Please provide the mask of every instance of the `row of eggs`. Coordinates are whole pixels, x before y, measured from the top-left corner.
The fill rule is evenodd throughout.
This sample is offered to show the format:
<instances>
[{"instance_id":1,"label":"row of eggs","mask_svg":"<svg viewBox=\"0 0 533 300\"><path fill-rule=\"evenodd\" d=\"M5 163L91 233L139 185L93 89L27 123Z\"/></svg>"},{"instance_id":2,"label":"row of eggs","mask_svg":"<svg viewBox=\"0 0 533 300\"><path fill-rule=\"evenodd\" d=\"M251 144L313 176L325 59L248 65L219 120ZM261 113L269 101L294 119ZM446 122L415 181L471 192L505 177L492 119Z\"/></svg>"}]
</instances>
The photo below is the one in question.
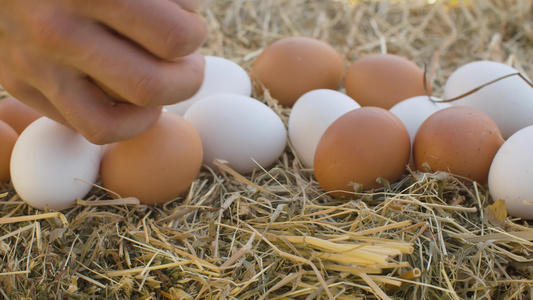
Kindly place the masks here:
<instances>
[{"instance_id":1,"label":"row of eggs","mask_svg":"<svg viewBox=\"0 0 533 300\"><path fill-rule=\"evenodd\" d=\"M257 58L251 74L283 105L292 107L288 125L288 135L295 153L305 167L314 168L317 179L324 189L340 196L335 190L353 190L353 182L363 183L365 189L374 188L377 176L394 181L403 173L411 152L420 153L415 145L409 151L418 127L430 115L450 104L438 103L438 99L425 96L413 97L430 91L428 84L423 82L423 71L410 61L394 55L370 55L355 61L346 72L345 81L346 94L336 91L340 81L339 76L326 86L316 78L328 73L323 70L335 65L332 60L307 57L301 52L315 49L331 54L331 47L320 41L304 38L288 38L271 45ZM101 156L92 155L97 172L86 178L78 174L65 175L88 191L96 179L99 165L103 186L123 197L133 196L148 204L166 202L186 190L197 175L202 163L211 166L214 158L226 159L240 173L248 173L260 166L266 167L274 163L284 150L286 143L286 129L278 115L267 106L251 97L252 83L246 71L237 64L220 57L207 56L204 83L196 95L190 99L167 107L159 123L174 122L173 128L190 128L188 137L170 143L168 136L159 141L152 137L157 130L165 130L169 126L157 125L148 132L134 139L98 148ZM483 167L486 171L503 140L497 133L500 127L506 139L519 129L533 124L526 116L530 111L531 87L518 77L510 77L453 103L474 106L488 114L496 112L496 117L490 116L499 127L481 125L481 145L466 147L474 143L471 135L460 141L451 133L448 141L441 144L429 139L425 144L437 149L456 143L457 151L445 150L448 154L460 151L472 155L456 165L465 167L464 162L478 161L479 154L470 149L485 149L484 132L492 132L495 138ZM79 191L76 197L60 190L69 185L59 181L57 194L49 193L55 186L45 183L47 178L57 178L56 173L69 174L64 170L46 168L27 158L47 147L37 146L34 138L28 138L29 153L19 154L14 149L11 161L12 182L20 196L37 208L49 207L57 210L73 205L73 199L85 196ZM446 99L463 94L495 78L513 73L514 69L499 63L482 61L468 64L460 68L448 79L444 95ZM448 115L440 119L457 126L451 132L466 133L469 125L460 122L466 120L487 120L486 115L476 110L469 110L459 114L444 110ZM496 198L507 199L509 213L528 218L523 212L524 196L513 202L509 193L497 197L491 186L491 193ZM500 164L499 176L508 180L516 167L508 162ZM411 85L404 80L409 73L406 69L413 70L414 91L400 93L401 88ZM190 153L179 156L177 148L189 145ZM458 174L482 182L488 177L483 170L481 177L473 178L468 174ZM445 161L443 170L459 173ZM282 94L294 85L299 87L288 96ZM183 163L190 165L190 176L178 175L186 172ZM46 119L35 123L49 123L50 128L60 126ZM24 195L23 184L36 195ZM445 127L440 123L435 125L440 136ZM24 163L29 167L17 168L17 158ZM58 151L73 147L69 141L68 145L58 146ZM287 45L295 54L292 65ZM511 184L501 185L500 190L510 190ZM64 161L68 155L58 154L56 159ZM51 165L62 165L51 160L42 158ZM72 162L64 162L68 169L74 169ZM271 49L277 47L282 49L273 55ZM35 169L42 169L41 179L37 175ZM379 85L370 86L372 77ZM270 80L264 69L273 73ZM512 203L518 203L518 209L512 209ZM43 194L50 195L47 200L42 200ZM275 71L277 66L289 69ZM411 158L410 166L415 166L415 160ZM504 182L488 178L490 182ZM435 170L442 167L429 165ZM174 133L174 137L187 135ZM177 184L182 177L183 184ZM37 178L32 182L30 176Z\"/></svg>"}]
</instances>

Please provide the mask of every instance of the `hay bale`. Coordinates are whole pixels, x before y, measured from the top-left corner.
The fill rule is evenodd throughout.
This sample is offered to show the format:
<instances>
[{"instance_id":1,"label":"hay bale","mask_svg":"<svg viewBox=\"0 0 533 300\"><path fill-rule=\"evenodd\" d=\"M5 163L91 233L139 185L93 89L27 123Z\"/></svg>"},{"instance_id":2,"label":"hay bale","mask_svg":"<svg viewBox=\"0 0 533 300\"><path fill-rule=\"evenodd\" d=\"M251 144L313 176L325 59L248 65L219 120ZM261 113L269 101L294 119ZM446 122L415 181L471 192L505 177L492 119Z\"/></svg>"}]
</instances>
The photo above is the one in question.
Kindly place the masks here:
<instances>
[{"instance_id":1,"label":"hay bale","mask_svg":"<svg viewBox=\"0 0 533 300\"><path fill-rule=\"evenodd\" d=\"M187 194L159 207L138 206L135 199L111 200L98 186L74 208L57 213L39 212L23 203L9 184L0 186L0 293L7 299L37 298L198 299L390 299L530 299L533 295L533 229L530 222L505 217L491 199L485 186L462 182L445 173L407 172L401 181L371 192L354 194L350 201L339 201L323 193L310 170L302 169L288 148L274 167L243 177L219 161L220 172L204 169ZM533 78L533 47L533 0L451 1L405 1L217 0L202 10L210 27L209 39L201 50L205 54L223 56L238 63L248 70L262 48L279 38L298 35L313 37L330 42L350 62L363 54L386 52L400 55L426 66L438 97L447 76L458 66L476 59L488 59L507 63ZM289 112L267 96L258 98L273 108L286 121Z\"/></svg>"}]
</instances>

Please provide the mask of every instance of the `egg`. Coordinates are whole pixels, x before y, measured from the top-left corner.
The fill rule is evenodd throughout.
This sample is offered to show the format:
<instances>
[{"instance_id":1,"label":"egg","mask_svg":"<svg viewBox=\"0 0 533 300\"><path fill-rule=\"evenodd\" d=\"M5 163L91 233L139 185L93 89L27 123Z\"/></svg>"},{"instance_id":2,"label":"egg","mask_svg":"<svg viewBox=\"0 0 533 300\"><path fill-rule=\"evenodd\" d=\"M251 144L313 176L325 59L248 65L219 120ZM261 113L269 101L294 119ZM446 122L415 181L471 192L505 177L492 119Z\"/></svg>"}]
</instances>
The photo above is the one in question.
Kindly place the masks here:
<instances>
[{"instance_id":1,"label":"egg","mask_svg":"<svg viewBox=\"0 0 533 300\"><path fill-rule=\"evenodd\" d=\"M427 94L424 87L424 70L414 63L406 58L392 54L370 54L355 60L348 68L345 75L344 84L347 95L353 98L362 106L375 106L389 109L394 105L402 100L416 96L431 94L432 90L429 80L425 80L428 89Z\"/></svg>"},{"instance_id":2,"label":"egg","mask_svg":"<svg viewBox=\"0 0 533 300\"><path fill-rule=\"evenodd\" d=\"M16 131L5 122L0 120L0 183L8 181L10 177L10 161L13 149L16 142L19 136Z\"/></svg>"},{"instance_id":3,"label":"egg","mask_svg":"<svg viewBox=\"0 0 533 300\"><path fill-rule=\"evenodd\" d=\"M533 191L531 184L533 181L533 126L528 126L516 132L507 139L500 148L494 157L489 171L488 184L491 197L495 200L501 199L505 201L507 213L512 216L528 220L533 220Z\"/></svg>"},{"instance_id":4,"label":"egg","mask_svg":"<svg viewBox=\"0 0 533 300\"><path fill-rule=\"evenodd\" d=\"M214 159L227 160L239 173L246 174L262 167L269 167L278 159L285 149L287 136L285 127L282 121L276 113L262 102L250 97L231 94L221 94L212 96L199 101L189 108L184 116L197 130L201 138L204 149L203 163L211 168L215 167L213 163Z\"/></svg>"},{"instance_id":5,"label":"egg","mask_svg":"<svg viewBox=\"0 0 533 300\"><path fill-rule=\"evenodd\" d=\"M304 166L308 168L313 168L314 164L314 157L317 145L320 138L329 125L339 117L347 112L360 107L356 101L344 94L335 90L323 89L318 89L306 93L299 98L294 105L291 110L288 122L288 135L296 155Z\"/></svg>"},{"instance_id":6,"label":"egg","mask_svg":"<svg viewBox=\"0 0 533 300\"><path fill-rule=\"evenodd\" d=\"M8 97L0 100L0 119L8 124L19 134L30 124L42 116L43 115L30 107L16 99L12 97Z\"/></svg>"},{"instance_id":7,"label":"egg","mask_svg":"<svg viewBox=\"0 0 533 300\"><path fill-rule=\"evenodd\" d=\"M492 118L501 130L503 138L507 138L520 129L528 126L533 125L533 89L528 83L518 76L514 75L490 84L470 94L455 101L451 101L452 105L473 107L484 112ZM475 61L464 65L455 70L449 77L445 83L443 95L443 99L452 99L458 97L494 80L510 74L518 73L518 70L501 63L490 61Z\"/></svg>"},{"instance_id":8,"label":"egg","mask_svg":"<svg viewBox=\"0 0 533 300\"><path fill-rule=\"evenodd\" d=\"M397 181L404 172L409 158L410 148L410 142L407 130L400 120L394 114L382 108L366 106L350 111L341 116L330 125L319 140L314 159L315 176L321 187L336 197L342 197L350 194L342 191L354 191L353 184L360 184L364 190L370 190L382 186L375 180L382 178L392 182Z\"/></svg>"},{"instance_id":9,"label":"egg","mask_svg":"<svg viewBox=\"0 0 533 300\"><path fill-rule=\"evenodd\" d=\"M173 200L188 189L199 173L202 165L202 146L200 138L193 126L179 115L169 112L163 112L156 124L147 131L138 136L131 139L110 144L105 149L101 164L101 180L104 187L121 197L135 197L143 204L152 205L161 204Z\"/></svg>"},{"instance_id":10,"label":"egg","mask_svg":"<svg viewBox=\"0 0 533 300\"><path fill-rule=\"evenodd\" d=\"M205 56L205 68L203 81L198 91L189 99L170 105L166 106L167 111L182 115L183 115L190 106L197 101L208 96L227 93L247 96L251 96L252 90L252 85L251 80L247 72L238 64L226 58L214 56Z\"/></svg>"},{"instance_id":11,"label":"egg","mask_svg":"<svg viewBox=\"0 0 533 300\"><path fill-rule=\"evenodd\" d=\"M437 111L430 116L420 125L413 143L413 157L416 167L424 172L426 163L434 171L445 171L483 184L487 182L490 165L494 156L504 141L496 124L488 115L479 110L463 106L454 106Z\"/></svg>"},{"instance_id":12,"label":"egg","mask_svg":"<svg viewBox=\"0 0 533 300\"><path fill-rule=\"evenodd\" d=\"M14 187L20 198L33 207L42 210L47 207L57 211L68 208L74 205L77 198L82 198L87 195L97 180L101 156L101 147L88 142L85 138L72 129L45 117L42 117L32 123L22 132L14 146L10 163L11 179Z\"/></svg>"},{"instance_id":13,"label":"egg","mask_svg":"<svg viewBox=\"0 0 533 300\"><path fill-rule=\"evenodd\" d=\"M344 60L337 50L327 43L321 40L305 37L287 37L279 40L267 46L256 59L252 67L252 78L259 83L259 91L263 87L269 90L270 95L277 100L282 106L292 107L298 98L307 92L317 89L337 89L341 83L344 70Z\"/></svg>"},{"instance_id":14,"label":"egg","mask_svg":"<svg viewBox=\"0 0 533 300\"><path fill-rule=\"evenodd\" d=\"M411 142L411 146L418 129L425 119L438 110L451 106L451 104L438 102L442 99L434 97L422 96L416 96L401 101L389 109L389 111L396 115L400 119L407 129ZM409 163L410 167L414 169L415 168L412 154Z\"/></svg>"}]
</instances>

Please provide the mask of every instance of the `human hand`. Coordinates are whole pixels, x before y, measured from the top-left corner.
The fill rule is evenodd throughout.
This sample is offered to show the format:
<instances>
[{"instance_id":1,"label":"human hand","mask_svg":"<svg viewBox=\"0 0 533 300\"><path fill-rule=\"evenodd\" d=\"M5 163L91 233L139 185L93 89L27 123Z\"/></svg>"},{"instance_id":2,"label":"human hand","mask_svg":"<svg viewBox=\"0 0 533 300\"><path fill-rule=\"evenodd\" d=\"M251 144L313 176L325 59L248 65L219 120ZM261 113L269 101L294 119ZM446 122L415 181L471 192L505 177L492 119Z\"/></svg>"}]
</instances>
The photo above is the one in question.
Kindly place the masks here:
<instances>
[{"instance_id":1,"label":"human hand","mask_svg":"<svg viewBox=\"0 0 533 300\"><path fill-rule=\"evenodd\" d=\"M204 61L202 56L193 52L205 41L207 33L206 24L200 15L193 11L197 2L191 0L3 0L0 5L0 82L11 95L51 118L75 129L93 143L102 144L133 137L145 131L158 119L162 105L171 104L188 98L194 94L200 86L203 79Z\"/></svg>"}]
</instances>

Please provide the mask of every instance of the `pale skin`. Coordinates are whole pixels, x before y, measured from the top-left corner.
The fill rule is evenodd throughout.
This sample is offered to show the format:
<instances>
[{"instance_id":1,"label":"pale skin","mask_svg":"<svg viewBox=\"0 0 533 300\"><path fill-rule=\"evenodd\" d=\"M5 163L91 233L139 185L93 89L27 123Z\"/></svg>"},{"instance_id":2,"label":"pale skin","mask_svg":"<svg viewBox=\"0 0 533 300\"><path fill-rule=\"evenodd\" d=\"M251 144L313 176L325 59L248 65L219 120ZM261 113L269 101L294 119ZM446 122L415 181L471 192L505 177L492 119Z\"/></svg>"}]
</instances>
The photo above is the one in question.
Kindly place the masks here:
<instances>
[{"instance_id":1,"label":"pale skin","mask_svg":"<svg viewBox=\"0 0 533 300\"><path fill-rule=\"evenodd\" d=\"M49 117L73 128L93 143L104 144L133 137L143 132L156 122L161 112L161 106L178 102L192 96L199 88L203 79L204 60L202 55L195 53L205 40L207 33L206 23L196 11L198 0L0 0L0 82L8 93Z\"/></svg>"}]
</instances>

